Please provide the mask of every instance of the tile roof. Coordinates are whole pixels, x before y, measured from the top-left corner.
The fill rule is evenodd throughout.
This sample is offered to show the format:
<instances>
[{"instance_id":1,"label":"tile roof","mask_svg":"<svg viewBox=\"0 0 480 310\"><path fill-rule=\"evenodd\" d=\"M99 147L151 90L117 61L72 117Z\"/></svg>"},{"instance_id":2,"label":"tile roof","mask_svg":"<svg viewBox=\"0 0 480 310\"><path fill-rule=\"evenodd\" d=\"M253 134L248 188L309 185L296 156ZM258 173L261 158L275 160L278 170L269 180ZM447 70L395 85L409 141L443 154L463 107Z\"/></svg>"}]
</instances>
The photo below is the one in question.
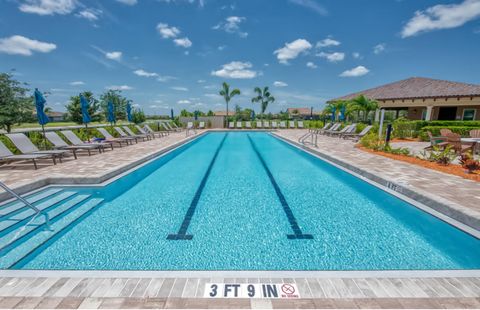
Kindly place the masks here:
<instances>
[{"instance_id":1,"label":"tile roof","mask_svg":"<svg viewBox=\"0 0 480 310\"><path fill-rule=\"evenodd\" d=\"M407 79L387 84L377 87L354 93L341 97L330 100L328 101L343 100L347 100L352 99L362 94L369 98L378 100L399 99L437 98L452 97L459 97L480 96L480 85L425 78L417 77L413 77Z\"/></svg>"}]
</instances>

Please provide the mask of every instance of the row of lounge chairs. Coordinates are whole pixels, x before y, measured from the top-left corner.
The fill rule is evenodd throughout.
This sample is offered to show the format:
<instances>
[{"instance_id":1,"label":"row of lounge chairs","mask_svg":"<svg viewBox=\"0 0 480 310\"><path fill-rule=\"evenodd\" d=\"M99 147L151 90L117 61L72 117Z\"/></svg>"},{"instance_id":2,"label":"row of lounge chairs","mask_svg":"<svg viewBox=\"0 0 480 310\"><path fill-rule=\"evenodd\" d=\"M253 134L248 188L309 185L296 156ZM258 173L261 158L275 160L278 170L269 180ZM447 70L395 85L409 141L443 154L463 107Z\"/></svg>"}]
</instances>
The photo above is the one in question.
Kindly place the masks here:
<instances>
[{"instance_id":1,"label":"row of lounge chairs","mask_svg":"<svg viewBox=\"0 0 480 310\"><path fill-rule=\"evenodd\" d=\"M134 133L128 126L114 127L114 130L119 134L118 138L114 137L104 128L100 127L96 129L106 138L93 143L87 143L83 141L71 130L64 130L60 131L65 140L60 137L56 132L50 131L45 133L45 138L52 144L54 149L50 150L41 150L23 133L4 134L15 146L22 154L17 155L12 153L0 140L0 162L7 163L17 161L31 161L37 170L37 160L42 159L51 159L56 166L57 160L61 162L63 157L73 155L76 160L78 151L86 151L89 156L95 151L99 153L103 152L108 148L113 150L115 146L121 147L125 145L133 144L133 142L138 143L139 140L146 141L167 135L172 131L177 131L175 128L166 126L169 129L165 131L154 131L147 123L143 128L137 125L135 126L139 133Z\"/></svg>"},{"instance_id":2,"label":"row of lounge chairs","mask_svg":"<svg viewBox=\"0 0 480 310\"><path fill-rule=\"evenodd\" d=\"M255 124L255 128L259 129L261 128L270 129L268 128L277 129L277 128L284 129L290 128L292 129L294 128L303 129L304 127L303 121L298 121L297 123L297 127L295 127L295 122L293 121L289 121L288 124L288 128L287 126L287 122L285 121L276 122L278 121L272 121L271 123L267 121L256 121ZM243 126L243 122L239 121L235 122L229 122L229 124L228 128L231 129L252 129L252 122L248 121L245 122L245 126Z\"/></svg>"},{"instance_id":3,"label":"row of lounge chairs","mask_svg":"<svg viewBox=\"0 0 480 310\"><path fill-rule=\"evenodd\" d=\"M337 137L345 139L353 140L357 142L371 130L373 126L371 125L366 126L360 133L356 133L357 124L351 124L341 128L342 123L327 123L323 128L319 129L310 129L310 133L314 135L324 135L333 137Z\"/></svg>"}]
</instances>

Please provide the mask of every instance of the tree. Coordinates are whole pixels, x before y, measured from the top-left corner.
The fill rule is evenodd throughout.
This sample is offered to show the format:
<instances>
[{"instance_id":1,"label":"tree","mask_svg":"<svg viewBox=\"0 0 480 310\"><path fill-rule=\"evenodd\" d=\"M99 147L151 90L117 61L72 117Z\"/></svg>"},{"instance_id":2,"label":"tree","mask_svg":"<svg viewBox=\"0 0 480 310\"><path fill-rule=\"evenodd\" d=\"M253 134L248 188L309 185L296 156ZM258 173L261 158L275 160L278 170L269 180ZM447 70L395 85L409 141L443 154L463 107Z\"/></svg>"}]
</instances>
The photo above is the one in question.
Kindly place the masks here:
<instances>
[{"instance_id":1,"label":"tree","mask_svg":"<svg viewBox=\"0 0 480 310\"><path fill-rule=\"evenodd\" d=\"M344 117L346 118L352 114L353 108L354 108L350 102L342 100L338 100L338 101L331 102L326 106L322 112L322 116L331 115L335 110L335 120L337 120L343 108L344 109L345 112Z\"/></svg>"},{"instance_id":2,"label":"tree","mask_svg":"<svg viewBox=\"0 0 480 310\"><path fill-rule=\"evenodd\" d=\"M146 117L143 111L143 110L138 109L134 109L132 112L132 122L136 124L140 124L146 121Z\"/></svg>"},{"instance_id":3,"label":"tree","mask_svg":"<svg viewBox=\"0 0 480 310\"><path fill-rule=\"evenodd\" d=\"M33 120L33 112L35 108L32 97L27 95L28 89L24 87L22 83L13 78L12 74L6 73L0 73L0 127L9 133L11 130L13 125L19 124L23 122L28 122Z\"/></svg>"},{"instance_id":4,"label":"tree","mask_svg":"<svg viewBox=\"0 0 480 310\"><path fill-rule=\"evenodd\" d=\"M115 116L116 120L122 119L126 119L126 107L127 103L132 102L122 95L120 90L109 90L100 95L101 106L106 116L108 112L108 101L112 102L115 112Z\"/></svg>"},{"instance_id":5,"label":"tree","mask_svg":"<svg viewBox=\"0 0 480 310\"><path fill-rule=\"evenodd\" d=\"M378 102L374 100L369 99L363 95L360 95L352 100L351 102L353 110L354 109L359 110L364 112L363 116L365 121L369 120L368 119L368 116L371 111L375 111L378 107Z\"/></svg>"},{"instance_id":6,"label":"tree","mask_svg":"<svg viewBox=\"0 0 480 310\"><path fill-rule=\"evenodd\" d=\"M240 95L241 93L239 89L233 89L230 93L230 85L225 82L223 82L222 86L222 90L219 91L219 93L224 99L226 103L226 121L228 120L229 112L229 103L232 98L237 95Z\"/></svg>"},{"instance_id":7,"label":"tree","mask_svg":"<svg viewBox=\"0 0 480 310\"><path fill-rule=\"evenodd\" d=\"M252 103L260 103L261 105L261 114L264 114L267 108L269 103L274 103L275 99L271 94L268 87L264 87L263 91L260 87L256 87L255 86L254 91L257 95L257 96L252 98Z\"/></svg>"},{"instance_id":8,"label":"tree","mask_svg":"<svg viewBox=\"0 0 480 310\"><path fill-rule=\"evenodd\" d=\"M210 109L207 113L207 116L214 116L215 115L213 111L211 110Z\"/></svg>"},{"instance_id":9,"label":"tree","mask_svg":"<svg viewBox=\"0 0 480 310\"><path fill-rule=\"evenodd\" d=\"M70 102L66 105L67 113L67 119L74 122L78 124L82 124L83 120L80 101L80 95L70 97ZM102 121L102 115L98 113L100 110L100 104L98 100L94 97L93 93L89 91L82 92L82 94L86 99L89 103L89 107L88 111L92 121Z\"/></svg>"},{"instance_id":10,"label":"tree","mask_svg":"<svg viewBox=\"0 0 480 310\"><path fill-rule=\"evenodd\" d=\"M192 117L193 115L193 113L189 112L185 109L182 109L180 112L180 116L183 117Z\"/></svg>"}]
</instances>

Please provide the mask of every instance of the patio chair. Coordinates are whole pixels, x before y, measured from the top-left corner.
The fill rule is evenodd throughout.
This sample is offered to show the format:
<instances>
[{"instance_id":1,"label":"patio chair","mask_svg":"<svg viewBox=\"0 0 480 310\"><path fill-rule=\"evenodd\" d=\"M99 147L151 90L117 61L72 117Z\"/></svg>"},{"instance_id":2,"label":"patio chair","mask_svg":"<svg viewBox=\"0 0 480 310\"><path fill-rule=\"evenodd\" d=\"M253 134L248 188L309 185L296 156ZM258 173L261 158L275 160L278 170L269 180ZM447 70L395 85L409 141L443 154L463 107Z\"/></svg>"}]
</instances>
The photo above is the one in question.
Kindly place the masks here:
<instances>
[{"instance_id":1,"label":"patio chair","mask_svg":"<svg viewBox=\"0 0 480 310\"><path fill-rule=\"evenodd\" d=\"M304 129L304 125L303 121L298 121L297 124L298 129Z\"/></svg>"},{"instance_id":2,"label":"patio chair","mask_svg":"<svg viewBox=\"0 0 480 310\"><path fill-rule=\"evenodd\" d=\"M131 141L135 141L135 143L138 143L138 137L132 137L126 134L122 129L118 127L114 127L114 130L119 134L122 139L127 139Z\"/></svg>"},{"instance_id":3,"label":"patio chair","mask_svg":"<svg viewBox=\"0 0 480 310\"><path fill-rule=\"evenodd\" d=\"M272 125L271 123L273 129L277 129L278 127L278 125L276 121L272 121Z\"/></svg>"},{"instance_id":4,"label":"patio chair","mask_svg":"<svg viewBox=\"0 0 480 310\"><path fill-rule=\"evenodd\" d=\"M147 140L152 140L151 135L141 133L139 134L134 133L128 126L122 126L123 130L131 137L135 137L142 138L145 142L145 138Z\"/></svg>"},{"instance_id":5,"label":"patio chair","mask_svg":"<svg viewBox=\"0 0 480 310\"><path fill-rule=\"evenodd\" d=\"M325 131L329 129L333 128L332 123L328 122L330 123L326 123L322 128L318 129L317 130L318 134L323 134L324 132ZM333 125L335 125L340 123L336 123Z\"/></svg>"},{"instance_id":6,"label":"patio chair","mask_svg":"<svg viewBox=\"0 0 480 310\"><path fill-rule=\"evenodd\" d=\"M172 132L174 132L176 131L171 128L172 127L166 126L168 125L164 122L162 122L161 125L165 130L167 133L168 134Z\"/></svg>"},{"instance_id":7,"label":"patio chair","mask_svg":"<svg viewBox=\"0 0 480 310\"><path fill-rule=\"evenodd\" d=\"M198 129L205 129L205 123L206 122L203 121L199 122Z\"/></svg>"},{"instance_id":8,"label":"patio chair","mask_svg":"<svg viewBox=\"0 0 480 310\"><path fill-rule=\"evenodd\" d=\"M144 130L149 133L154 135L156 134L160 137L164 136L169 135L169 131L168 131L165 126L164 129L166 129L166 131L155 131L147 124L144 125Z\"/></svg>"},{"instance_id":9,"label":"patio chair","mask_svg":"<svg viewBox=\"0 0 480 310\"><path fill-rule=\"evenodd\" d=\"M328 129L321 129L320 132L322 134L328 135L334 132L338 132L341 126L341 123L336 123L333 125Z\"/></svg>"},{"instance_id":10,"label":"patio chair","mask_svg":"<svg viewBox=\"0 0 480 310\"><path fill-rule=\"evenodd\" d=\"M61 161L64 155L71 153L67 150L39 150L30 140L25 134L21 133L14 133L12 134L5 134L14 144L19 151L24 154L49 154L57 158ZM74 157L76 160L76 154L77 153L73 152Z\"/></svg>"},{"instance_id":11,"label":"patio chair","mask_svg":"<svg viewBox=\"0 0 480 310\"><path fill-rule=\"evenodd\" d=\"M90 145L70 145L65 142L57 133L53 132L45 132L45 137L53 144L55 149L57 149L72 150L76 157L76 151L80 150L84 150L87 151L89 156L91 156L91 150L98 150L100 154L102 150L100 145L88 144Z\"/></svg>"},{"instance_id":12,"label":"patio chair","mask_svg":"<svg viewBox=\"0 0 480 310\"><path fill-rule=\"evenodd\" d=\"M352 124L344 127L344 128L337 132L333 132L329 135L332 136L336 136L341 137L345 134L353 133L356 129L357 124Z\"/></svg>"},{"instance_id":13,"label":"patio chair","mask_svg":"<svg viewBox=\"0 0 480 310\"><path fill-rule=\"evenodd\" d=\"M245 124L245 128L250 129L252 128L251 123L250 121L246 121Z\"/></svg>"},{"instance_id":14,"label":"patio chair","mask_svg":"<svg viewBox=\"0 0 480 310\"><path fill-rule=\"evenodd\" d=\"M440 129L440 136L445 137L447 137L447 135L452 133L453 132L449 129Z\"/></svg>"},{"instance_id":15,"label":"patio chair","mask_svg":"<svg viewBox=\"0 0 480 310\"><path fill-rule=\"evenodd\" d=\"M236 128L238 129L242 129L243 128L242 123L241 121L237 121L236 124Z\"/></svg>"},{"instance_id":16,"label":"patio chair","mask_svg":"<svg viewBox=\"0 0 480 310\"><path fill-rule=\"evenodd\" d=\"M473 148L475 144L475 142L462 142L461 140L461 136L455 133L451 133L446 135L447 140L446 143L441 146L445 148L449 146L450 145L455 152L459 155L469 151L473 152Z\"/></svg>"},{"instance_id":17,"label":"patio chair","mask_svg":"<svg viewBox=\"0 0 480 310\"><path fill-rule=\"evenodd\" d=\"M280 128L282 129L286 129L286 122L285 121L281 121L280 124Z\"/></svg>"},{"instance_id":18,"label":"patio chair","mask_svg":"<svg viewBox=\"0 0 480 310\"><path fill-rule=\"evenodd\" d=\"M64 131L60 131L65 138L73 145L79 146L84 145L97 145L102 149L100 150L105 151L105 147L110 147L113 151L113 143L109 142L103 140L98 142L92 143L86 143L81 140L77 135L70 130L62 130Z\"/></svg>"},{"instance_id":19,"label":"patio chair","mask_svg":"<svg viewBox=\"0 0 480 310\"><path fill-rule=\"evenodd\" d=\"M471 130L469 133L471 138L480 138L480 129L473 129L475 130Z\"/></svg>"},{"instance_id":20,"label":"patio chair","mask_svg":"<svg viewBox=\"0 0 480 310\"><path fill-rule=\"evenodd\" d=\"M431 132L429 131L427 131L427 135L429 136L430 144L431 145L424 148L426 150L432 149L435 146L442 147L445 143L449 144L446 142L447 138L442 136L433 136Z\"/></svg>"},{"instance_id":21,"label":"patio chair","mask_svg":"<svg viewBox=\"0 0 480 310\"><path fill-rule=\"evenodd\" d=\"M114 143L121 147L122 147L122 143L124 143L128 146L132 139L116 138L111 135L105 128L100 128L100 127L96 129L103 135L105 139L104 141L111 143Z\"/></svg>"},{"instance_id":22,"label":"patio chair","mask_svg":"<svg viewBox=\"0 0 480 310\"><path fill-rule=\"evenodd\" d=\"M351 133L342 135L342 138L345 139L350 139L354 141L355 142L357 142L370 131L373 127L372 125L368 125L370 126L366 126L361 132L357 134L355 133Z\"/></svg>"},{"instance_id":23,"label":"patio chair","mask_svg":"<svg viewBox=\"0 0 480 310\"><path fill-rule=\"evenodd\" d=\"M27 154L17 155L13 154L0 140L0 161L3 162L7 163L15 161L27 161L31 160L33 164L35 169L38 169L36 160L41 159L47 159L51 158L53 161L54 165L56 164L56 160L55 156L48 154Z\"/></svg>"},{"instance_id":24,"label":"patio chair","mask_svg":"<svg viewBox=\"0 0 480 310\"><path fill-rule=\"evenodd\" d=\"M165 126L171 130L169 131L179 132L183 131L183 129L175 125L175 128L173 127L172 126L169 122L164 122L161 124L165 124Z\"/></svg>"},{"instance_id":25,"label":"patio chair","mask_svg":"<svg viewBox=\"0 0 480 310\"><path fill-rule=\"evenodd\" d=\"M235 128L234 123L235 122L229 122L228 128L230 129L234 129Z\"/></svg>"},{"instance_id":26,"label":"patio chair","mask_svg":"<svg viewBox=\"0 0 480 310\"><path fill-rule=\"evenodd\" d=\"M135 125L135 128L142 134L150 136L153 139L155 139L155 134L153 133L148 132L142 128L138 125ZM163 136L163 133L161 133L161 136Z\"/></svg>"},{"instance_id":27,"label":"patio chair","mask_svg":"<svg viewBox=\"0 0 480 310\"><path fill-rule=\"evenodd\" d=\"M295 122L293 121L289 121L288 125L289 124L288 126L290 129L295 128Z\"/></svg>"},{"instance_id":28,"label":"patio chair","mask_svg":"<svg viewBox=\"0 0 480 310\"><path fill-rule=\"evenodd\" d=\"M177 126L175 122L172 121L171 123L167 123L171 128L177 131L183 131L183 128Z\"/></svg>"},{"instance_id":29,"label":"patio chair","mask_svg":"<svg viewBox=\"0 0 480 310\"><path fill-rule=\"evenodd\" d=\"M264 121L263 123L263 127L266 128L270 128L270 125L268 121Z\"/></svg>"},{"instance_id":30,"label":"patio chair","mask_svg":"<svg viewBox=\"0 0 480 310\"><path fill-rule=\"evenodd\" d=\"M257 121L256 124L256 128L263 128L262 123L261 121Z\"/></svg>"},{"instance_id":31,"label":"patio chair","mask_svg":"<svg viewBox=\"0 0 480 310\"><path fill-rule=\"evenodd\" d=\"M187 124L186 129L188 130L195 129L194 124L193 122L187 122Z\"/></svg>"}]
</instances>

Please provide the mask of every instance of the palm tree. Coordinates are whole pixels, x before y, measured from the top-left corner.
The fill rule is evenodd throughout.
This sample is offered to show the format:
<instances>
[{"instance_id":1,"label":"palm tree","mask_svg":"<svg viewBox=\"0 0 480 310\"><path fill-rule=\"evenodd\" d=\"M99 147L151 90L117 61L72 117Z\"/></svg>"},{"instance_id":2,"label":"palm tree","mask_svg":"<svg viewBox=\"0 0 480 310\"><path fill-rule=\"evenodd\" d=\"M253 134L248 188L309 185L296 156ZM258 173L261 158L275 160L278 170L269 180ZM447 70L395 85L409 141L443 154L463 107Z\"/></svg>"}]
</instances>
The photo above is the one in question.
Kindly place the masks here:
<instances>
[{"instance_id":1,"label":"palm tree","mask_svg":"<svg viewBox=\"0 0 480 310\"><path fill-rule=\"evenodd\" d=\"M364 120L367 121L369 113L378 109L378 102L374 100L369 99L363 95L360 95L352 100L352 104L354 108L355 109L360 110L364 112Z\"/></svg>"},{"instance_id":2,"label":"palm tree","mask_svg":"<svg viewBox=\"0 0 480 310\"><path fill-rule=\"evenodd\" d=\"M261 114L263 115L265 112L267 108L269 103L274 103L275 99L271 94L268 87L264 87L263 91L260 87L256 87L255 86L254 91L257 95L257 96L252 98L252 103L260 103L261 105Z\"/></svg>"},{"instance_id":3,"label":"palm tree","mask_svg":"<svg viewBox=\"0 0 480 310\"><path fill-rule=\"evenodd\" d=\"M240 90L238 89L233 89L230 93L230 85L225 82L223 82L222 86L222 90L220 90L219 94L223 97L226 103L226 121L228 121L229 113L229 108L228 110L230 100L236 95L240 95Z\"/></svg>"}]
</instances>

